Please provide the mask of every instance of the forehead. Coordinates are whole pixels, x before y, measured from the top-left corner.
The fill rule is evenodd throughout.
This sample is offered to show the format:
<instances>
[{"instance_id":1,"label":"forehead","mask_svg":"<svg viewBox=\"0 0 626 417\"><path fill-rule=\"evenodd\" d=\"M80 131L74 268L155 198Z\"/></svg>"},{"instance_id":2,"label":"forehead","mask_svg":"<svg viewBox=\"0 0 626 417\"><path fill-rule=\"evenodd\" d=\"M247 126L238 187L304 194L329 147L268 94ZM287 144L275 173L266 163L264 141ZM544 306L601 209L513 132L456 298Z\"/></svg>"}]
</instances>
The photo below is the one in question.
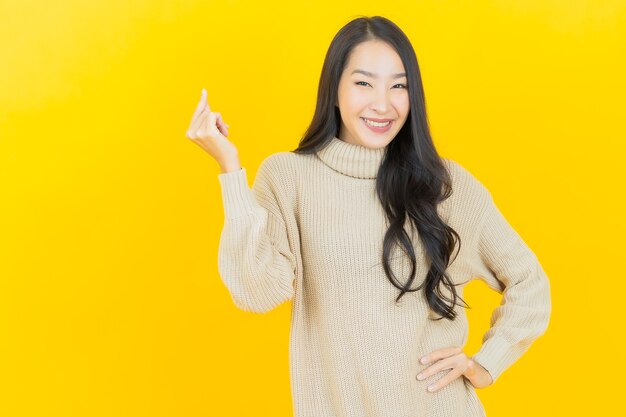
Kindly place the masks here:
<instances>
[{"instance_id":1,"label":"forehead","mask_svg":"<svg viewBox=\"0 0 626 417\"><path fill-rule=\"evenodd\" d=\"M369 40L361 43L354 47L348 57L346 64L346 68L352 69L357 68L379 73L389 73L404 72L404 67L401 58L392 46L385 42L378 40Z\"/></svg>"}]
</instances>

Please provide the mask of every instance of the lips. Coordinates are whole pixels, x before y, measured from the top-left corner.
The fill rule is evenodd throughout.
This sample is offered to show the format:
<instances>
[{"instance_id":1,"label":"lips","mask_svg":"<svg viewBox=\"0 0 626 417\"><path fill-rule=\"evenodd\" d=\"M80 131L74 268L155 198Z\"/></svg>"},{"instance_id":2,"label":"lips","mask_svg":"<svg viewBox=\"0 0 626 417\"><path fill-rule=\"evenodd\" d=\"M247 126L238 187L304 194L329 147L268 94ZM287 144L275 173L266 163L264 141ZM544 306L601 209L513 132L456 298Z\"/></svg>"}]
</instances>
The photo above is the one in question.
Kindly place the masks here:
<instances>
[{"instance_id":1,"label":"lips","mask_svg":"<svg viewBox=\"0 0 626 417\"><path fill-rule=\"evenodd\" d=\"M374 126L368 123L365 118L361 118L362 121L363 119L363 124L370 130L376 133L385 133L390 130L394 122L392 119L385 119L387 120L391 120L384 126Z\"/></svg>"},{"instance_id":2,"label":"lips","mask_svg":"<svg viewBox=\"0 0 626 417\"><path fill-rule=\"evenodd\" d=\"M363 117L363 119L365 119L376 122L381 123L388 122L386 121L391 121L394 120L389 118L383 119L371 118L367 118Z\"/></svg>"}]
</instances>

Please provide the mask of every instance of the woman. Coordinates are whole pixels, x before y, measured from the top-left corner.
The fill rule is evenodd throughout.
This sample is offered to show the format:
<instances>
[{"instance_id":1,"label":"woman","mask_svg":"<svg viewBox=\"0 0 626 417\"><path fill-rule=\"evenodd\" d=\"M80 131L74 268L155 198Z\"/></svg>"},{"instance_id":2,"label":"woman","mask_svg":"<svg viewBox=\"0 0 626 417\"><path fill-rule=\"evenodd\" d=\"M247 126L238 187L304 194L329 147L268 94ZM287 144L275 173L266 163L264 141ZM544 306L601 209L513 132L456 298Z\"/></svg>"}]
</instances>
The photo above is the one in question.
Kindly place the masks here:
<instances>
[{"instance_id":1,"label":"woman","mask_svg":"<svg viewBox=\"0 0 626 417\"><path fill-rule=\"evenodd\" d=\"M261 163L251 190L248 186L246 170L240 166L235 146L227 139L228 129L220 114L210 110L204 89L187 136L218 160L225 218L218 254L219 272L236 305L245 311L266 312L288 300L293 300L290 346L290 371L294 410L296 417L366 416L379 417L452 416L485 416L484 410L474 390L491 384L547 329L551 308L549 282L535 255L501 215L487 189L476 178L455 161L438 156L428 129L423 91L417 59L407 36L392 22L379 16L358 18L345 25L333 39L323 65L315 115L297 150L272 154ZM502 304L494 310L490 329L484 334L482 348L470 358L464 351L468 326L461 295L465 284L477 277L504 296Z\"/></svg>"}]
</instances>

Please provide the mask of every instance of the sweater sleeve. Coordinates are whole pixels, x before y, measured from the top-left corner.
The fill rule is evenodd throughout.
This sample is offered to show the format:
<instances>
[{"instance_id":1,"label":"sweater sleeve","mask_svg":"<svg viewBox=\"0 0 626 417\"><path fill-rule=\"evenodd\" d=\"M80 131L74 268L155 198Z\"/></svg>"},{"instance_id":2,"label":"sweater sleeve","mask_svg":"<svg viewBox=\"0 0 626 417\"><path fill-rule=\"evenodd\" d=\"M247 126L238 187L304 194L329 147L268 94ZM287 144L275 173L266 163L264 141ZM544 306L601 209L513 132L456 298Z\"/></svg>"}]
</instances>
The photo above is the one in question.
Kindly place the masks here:
<instances>
[{"instance_id":1,"label":"sweater sleeve","mask_svg":"<svg viewBox=\"0 0 626 417\"><path fill-rule=\"evenodd\" d=\"M484 194L487 201L484 207L484 214L478 228L477 255L473 257L474 268L478 275L489 287L502 295L501 304L493 310L490 322L490 328L482 337L483 345L472 358L492 375L493 382L525 352L534 340L544 333L547 329L551 312L550 284L546 275L536 256L506 220L495 204L489 191L483 188Z\"/></svg>"},{"instance_id":2,"label":"sweater sleeve","mask_svg":"<svg viewBox=\"0 0 626 417\"><path fill-rule=\"evenodd\" d=\"M279 185L277 171L271 168L270 159L265 159L259 167L252 189L248 186L246 169L219 174L218 178L221 186L224 212L224 222L218 250L218 268L221 279L229 291L236 306L245 311L260 313L268 312L284 302L293 298L296 275L299 270L299 248L293 242L299 241L295 224L288 212L284 189ZM292 232L289 237L288 226Z\"/></svg>"}]
</instances>

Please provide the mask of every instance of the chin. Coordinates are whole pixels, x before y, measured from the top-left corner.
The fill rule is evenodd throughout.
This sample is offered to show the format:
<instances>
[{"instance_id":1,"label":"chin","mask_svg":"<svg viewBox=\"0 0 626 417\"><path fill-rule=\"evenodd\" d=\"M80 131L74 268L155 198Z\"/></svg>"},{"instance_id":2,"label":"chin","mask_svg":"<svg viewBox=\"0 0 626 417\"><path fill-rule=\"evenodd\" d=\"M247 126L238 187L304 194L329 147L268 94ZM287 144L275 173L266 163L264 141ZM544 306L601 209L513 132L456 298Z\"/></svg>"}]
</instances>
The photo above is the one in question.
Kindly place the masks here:
<instances>
[{"instance_id":1,"label":"chin","mask_svg":"<svg viewBox=\"0 0 626 417\"><path fill-rule=\"evenodd\" d=\"M394 139L398 132L389 132L384 135L380 135L368 136L364 139L360 139L361 145L371 148L379 148L387 146L390 142Z\"/></svg>"}]
</instances>

